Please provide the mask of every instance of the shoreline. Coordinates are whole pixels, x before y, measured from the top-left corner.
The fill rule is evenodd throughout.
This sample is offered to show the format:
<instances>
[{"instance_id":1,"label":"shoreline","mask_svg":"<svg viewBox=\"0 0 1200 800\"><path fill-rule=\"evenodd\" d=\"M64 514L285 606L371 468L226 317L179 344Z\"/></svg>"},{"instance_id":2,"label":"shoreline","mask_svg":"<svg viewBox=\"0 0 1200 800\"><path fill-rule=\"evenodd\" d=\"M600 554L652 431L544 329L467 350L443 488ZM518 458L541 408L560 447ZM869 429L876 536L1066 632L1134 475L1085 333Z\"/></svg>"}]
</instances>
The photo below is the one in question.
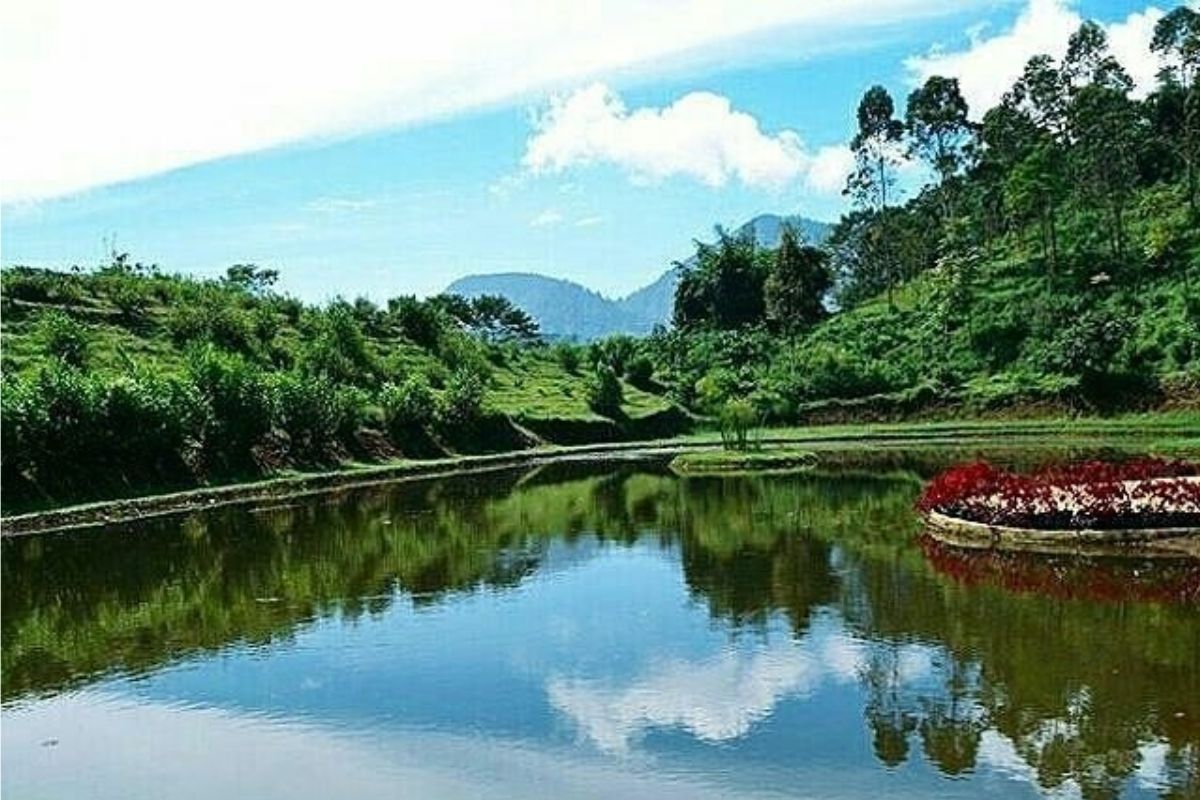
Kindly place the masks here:
<instances>
[{"instance_id":1,"label":"shoreline","mask_svg":"<svg viewBox=\"0 0 1200 800\"><path fill-rule=\"evenodd\" d=\"M576 445L553 445L482 455L464 455L425 460L404 460L318 472L294 474L161 493L86 502L0 517L0 538L102 528L186 514L214 508L270 504L382 484L414 480L443 478L571 459L595 460L666 456L690 450L720 448L719 435L705 433L667 439ZM1186 439L1191 431L1172 424L1170 417L1162 420L1063 420L991 422L987 421L818 427L809 429L783 428L763 432L762 444L817 447L841 445L891 447L941 447L979 443L1024 445L1055 443L1105 446L1127 440Z\"/></svg>"}]
</instances>

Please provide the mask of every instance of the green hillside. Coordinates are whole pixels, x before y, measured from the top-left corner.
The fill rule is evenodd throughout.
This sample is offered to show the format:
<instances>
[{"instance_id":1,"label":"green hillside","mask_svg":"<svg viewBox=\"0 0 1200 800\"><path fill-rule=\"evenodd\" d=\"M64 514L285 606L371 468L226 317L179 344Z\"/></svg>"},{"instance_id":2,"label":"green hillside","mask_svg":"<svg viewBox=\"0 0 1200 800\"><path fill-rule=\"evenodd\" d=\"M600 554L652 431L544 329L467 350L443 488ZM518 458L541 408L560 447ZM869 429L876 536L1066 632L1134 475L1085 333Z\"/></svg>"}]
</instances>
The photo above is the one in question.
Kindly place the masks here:
<instances>
[{"instance_id":1,"label":"green hillside","mask_svg":"<svg viewBox=\"0 0 1200 800\"><path fill-rule=\"evenodd\" d=\"M500 298L395 298L383 309L363 299L314 307L273 291L274 273L241 265L219 281L174 276L119 255L98 270L64 273L13 267L2 272L3 461L6 510L355 462L515 449L546 442L606 441L680 433L691 419L643 376L634 382L599 361L602 349L540 343L532 320Z\"/></svg>"}]
</instances>

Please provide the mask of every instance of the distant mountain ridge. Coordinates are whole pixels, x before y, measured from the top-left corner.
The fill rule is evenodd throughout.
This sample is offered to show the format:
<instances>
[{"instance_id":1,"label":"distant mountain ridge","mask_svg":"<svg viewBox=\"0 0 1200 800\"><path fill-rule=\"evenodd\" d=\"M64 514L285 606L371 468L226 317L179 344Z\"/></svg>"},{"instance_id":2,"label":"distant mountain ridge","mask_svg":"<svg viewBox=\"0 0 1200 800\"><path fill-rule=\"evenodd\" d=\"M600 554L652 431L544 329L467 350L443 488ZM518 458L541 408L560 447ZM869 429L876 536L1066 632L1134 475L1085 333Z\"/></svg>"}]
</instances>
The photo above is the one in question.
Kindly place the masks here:
<instances>
[{"instance_id":1,"label":"distant mountain ridge","mask_svg":"<svg viewBox=\"0 0 1200 800\"><path fill-rule=\"evenodd\" d=\"M652 283L622 298L611 299L575 282L538 274L515 272L467 276L450 283L445 292L471 297L487 294L502 295L537 319L543 333L551 337L589 340L619 333L642 335L650 333L656 325L668 325L673 315L674 295L679 276L679 267L671 267ZM759 246L773 249L778 246L784 225L790 224L800 231L805 242L820 245L829 237L830 225L803 217L762 214L736 229L738 235L752 230Z\"/></svg>"}]
</instances>

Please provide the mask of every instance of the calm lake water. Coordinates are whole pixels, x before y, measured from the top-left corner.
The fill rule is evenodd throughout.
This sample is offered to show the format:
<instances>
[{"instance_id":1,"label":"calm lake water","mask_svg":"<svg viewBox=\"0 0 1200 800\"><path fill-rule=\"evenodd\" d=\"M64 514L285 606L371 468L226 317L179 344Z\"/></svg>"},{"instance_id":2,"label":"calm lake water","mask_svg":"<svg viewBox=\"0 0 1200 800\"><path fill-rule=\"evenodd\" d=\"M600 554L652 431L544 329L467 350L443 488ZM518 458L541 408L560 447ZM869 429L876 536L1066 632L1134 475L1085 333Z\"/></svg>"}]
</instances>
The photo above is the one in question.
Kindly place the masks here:
<instances>
[{"instance_id":1,"label":"calm lake water","mask_svg":"<svg viewBox=\"0 0 1200 800\"><path fill-rule=\"evenodd\" d=\"M830 453L814 473L677 479L657 460L598 465L578 462L375 489L260 512L226 511L114 533L62 535L3 542L3 797L15 798L736 797L1186 797L1200 797L1200 573L1194 563L1136 564L962 556L924 543L912 506L924 478L973 452ZM992 452L997 461L1041 460L1047 453Z\"/></svg>"}]
</instances>

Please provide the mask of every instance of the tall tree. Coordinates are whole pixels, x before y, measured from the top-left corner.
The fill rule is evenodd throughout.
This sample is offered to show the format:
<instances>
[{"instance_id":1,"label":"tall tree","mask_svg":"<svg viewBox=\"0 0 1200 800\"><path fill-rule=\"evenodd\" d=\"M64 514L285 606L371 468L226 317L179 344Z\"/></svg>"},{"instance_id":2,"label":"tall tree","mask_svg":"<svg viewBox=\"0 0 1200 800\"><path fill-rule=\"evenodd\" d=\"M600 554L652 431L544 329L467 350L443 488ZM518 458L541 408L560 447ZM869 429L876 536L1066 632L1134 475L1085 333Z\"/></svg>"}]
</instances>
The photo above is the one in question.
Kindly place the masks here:
<instances>
[{"instance_id":1,"label":"tall tree","mask_svg":"<svg viewBox=\"0 0 1200 800\"><path fill-rule=\"evenodd\" d=\"M1071 105L1070 128L1075 144L1073 150L1077 167L1076 173L1084 190L1096 204L1108 211L1110 218L1109 238L1115 255L1120 256L1125 252L1124 214L1137 179L1137 159L1141 134L1141 119L1136 106L1124 91L1099 84L1091 84L1079 90Z\"/></svg>"},{"instance_id":2,"label":"tall tree","mask_svg":"<svg viewBox=\"0 0 1200 800\"><path fill-rule=\"evenodd\" d=\"M1200 13L1185 6L1180 6L1164 16L1156 24L1150 48L1165 62L1160 75L1164 91L1177 94L1181 112L1177 136L1172 136L1168 140L1184 165L1189 208L1193 217L1200 216L1200 204L1197 199L1200 168L1200 85L1196 82L1200 71Z\"/></svg>"},{"instance_id":3,"label":"tall tree","mask_svg":"<svg viewBox=\"0 0 1200 800\"><path fill-rule=\"evenodd\" d=\"M832 284L827 255L822 249L802 245L799 237L790 225L784 225L774 267L766 280L764 290L767 319L776 330L788 331L811 326L827 314L822 301Z\"/></svg>"},{"instance_id":4,"label":"tall tree","mask_svg":"<svg viewBox=\"0 0 1200 800\"><path fill-rule=\"evenodd\" d=\"M889 307L894 307L893 290L899 279L899 268L892 236L887 229L891 217L886 214L902 153L900 148L905 126L895 116L894 100L883 86L875 85L865 93L857 109L858 131L851 142L856 164L854 172L849 176L844 194L850 195L859 207L873 211L867 236L874 244L865 251L872 263L865 265L871 274L881 276L886 289Z\"/></svg>"},{"instance_id":5,"label":"tall tree","mask_svg":"<svg viewBox=\"0 0 1200 800\"><path fill-rule=\"evenodd\" d=\"M1058 245L1056 211L1065 193L1066 183L1062 168L1063 156L1061 149L1052 139L1048 138L1031 149L1027 155L1010 169L1005 187L1005 197L1008 204L1020 218L1037 220L1039 226L1043 251L1049 262L1052 274L1056 271L1058 259Z\"/></svg>"},{"instance_id":6,"label":"tall tree","mask_svg":"<svg viewBox=\"0 0 1200 800\"><path fill-rule=\"evenodd\" d=\"M961 93L957 79L931 75L924 85L911 92L907 99L906 124L910 140L909 153L924 160L938 177L938 187L943 206L944 217L949 218L955 213L951 181L966 163L974 128L968 117L968 105Z\"/></svg>"},{"instance_id":7,"label":"tall tree","mask_svg":"<svg viewBox=\"0 0 1200 800\"><path fill-rule=\"evenodd\" d=\"M979 204L985 241L991 240L1007 231L1010 223L1006 199L1007 179L1014 166L1022 160L1042 135L1029 116L1010 102L1006 101L986 111L979 129L979 155L971 174L980 189L974 193Z\"/></svg>"},{"instance_id":8,"label":"tall tree","mask_svg":"<svg viewBox=\"0 0 1200 800\"><path fill-rule=\"evenodd\" d=\"M712 327L722 329L732 329L760 323L764 316L764 282L769 269L769 252L758 249L752 229L736 236L718 228L716 244L696 242L697 252L691 263L677 265L682 269L677 287L674 321L677 328Z\"/></svg>"},{"instance_id":9,"label":"tall tree","mask_svg":"<svg viewBox=\"0 0 1200 800\"><path fill-rule=\"evenodd\" d=\"M895 116L894 100L883 86L872 86L864 95L857 109L858 131L851 143L856 163L855 171L849 176L845 192L851 196L859 206L882 210L888 206L889 193L895 182L895 172L901 156L900 144L905 128Z\"/></svg>"},{"instance_id":10,"label":"tall tree","mask_svg":"<svg viewBox=\"0 0 1200 800\"><path fill-rule=\"evenodd\" d=\"M1086 85L1099 85L1128 92L1133 88L1132 78L1110 54L1107 34L1097 22L1087 20L1070 37L1062 69L1063 81L1068 93L1072 95Z\"/></svg>"},{"instance_id":11,"label":"tall tree","mask_svg":"<svg viewBox=\"0 0 1200 800\"><path fill-rule=\"evenodd\" d=\"M1067 114L1068 100L1067 85L1062 73L1056 66L1053 58L1048 55L1040 54L1033 57L1028 61L1020 77L1005 96L1004 103L1026 114L1037 127L1061 140L1065 139L1067 131Z\"/></svg>"}]
</instances>

